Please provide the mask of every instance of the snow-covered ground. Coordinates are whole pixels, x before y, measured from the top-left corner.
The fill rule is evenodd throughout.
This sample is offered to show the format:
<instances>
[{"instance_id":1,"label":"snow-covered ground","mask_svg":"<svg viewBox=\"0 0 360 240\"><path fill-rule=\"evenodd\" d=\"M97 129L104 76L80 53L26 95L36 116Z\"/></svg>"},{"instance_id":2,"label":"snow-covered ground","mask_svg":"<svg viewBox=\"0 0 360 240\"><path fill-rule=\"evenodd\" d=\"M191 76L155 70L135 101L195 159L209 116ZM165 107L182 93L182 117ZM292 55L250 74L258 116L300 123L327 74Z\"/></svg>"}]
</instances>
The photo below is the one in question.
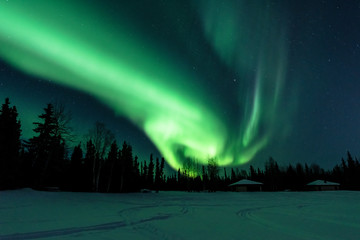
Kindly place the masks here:
<instances>
[{"instance_id":1,"label":"snow-covered ground","mask_svg":"<svg viewBox=\"0 0 360 240\"><path fill-rule=\"evenodd\" d=\"M325 192L313 192L239 193L227 192L205 193L163 192L158 193L108 194L53 192L41 192L28 189L8 191L0 192L0 239L97 239L200 239L288 239L292 240L299 239L337 239L360 239L360 192L341 191Z\"/></svg>"}]
</instances>

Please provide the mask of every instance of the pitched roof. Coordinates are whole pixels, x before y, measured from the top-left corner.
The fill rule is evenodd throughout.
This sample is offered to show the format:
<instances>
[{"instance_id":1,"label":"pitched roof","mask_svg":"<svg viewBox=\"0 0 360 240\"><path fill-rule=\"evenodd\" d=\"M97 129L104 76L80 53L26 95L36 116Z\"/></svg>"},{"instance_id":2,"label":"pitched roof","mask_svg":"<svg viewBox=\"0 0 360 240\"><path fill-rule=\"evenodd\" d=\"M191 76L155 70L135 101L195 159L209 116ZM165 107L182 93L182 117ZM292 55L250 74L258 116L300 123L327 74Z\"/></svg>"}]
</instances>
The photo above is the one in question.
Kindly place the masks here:
<instances>
[{"instance_id":1,"label":"pitched roof","mask_svg":"<svg viewBox=\"0 0 360 240\"><path fill-rule=\"evenodd\" d=\"M245 179L241 180L232 184L228 185L229 186L244 185L263 185L263 183L253 181Z\"/></svg>"},{"instance_id":2,"label":"pitched roof","mask_svg":"<svg viewBox=\"0 0 360 240\"><path fill-rule=\"evenodd\" d=\"M331 182L323 180L318 180L314 181L310 183L306 184L309 186L338 186L341 184L337 183Z\"/></svg>"}]
</instances>

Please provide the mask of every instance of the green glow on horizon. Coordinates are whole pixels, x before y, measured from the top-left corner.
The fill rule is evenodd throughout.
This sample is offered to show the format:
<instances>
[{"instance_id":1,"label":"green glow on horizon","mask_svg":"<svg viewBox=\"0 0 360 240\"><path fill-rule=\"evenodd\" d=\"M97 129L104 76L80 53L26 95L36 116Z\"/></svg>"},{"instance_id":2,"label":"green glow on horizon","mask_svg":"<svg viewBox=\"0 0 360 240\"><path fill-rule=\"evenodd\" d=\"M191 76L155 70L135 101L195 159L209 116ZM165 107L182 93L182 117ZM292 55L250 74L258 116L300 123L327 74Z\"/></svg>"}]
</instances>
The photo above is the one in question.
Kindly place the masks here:
<instances>
[{"instance_id":1,"label":"green glow on horizon","mask_svg":"<svg viewBox=\"0 0 360 240\"><path fill-rule=\"evenodd\" d=\"M172 64L172 56L155 43L151 42L154 48L143 48L150 43L143 40L141 33L132 30L130 25L124 18L124 23L116 28L94 9L79 1L25 1L14 0L5 2L0 0L0 57L28 73L50 79L60 84L90 93L144 130L174 170L182 167L181 157L177 156L179 151L183 151L184 156L198 159L200 163L205 164L209 158L216 157L220 165L242 164L248 162L269 142L274 130L275 115L278 110L278 104L284 78L286 52L273 37L268 39L270 46L266 44L256 51L254 45L249 49L258 55L255 62L247 62L242 58L248 58L251 53L238 44L243 36L240 32L236 37L236 13L231 8L226 10L233 14L224 22L216 21L225 17L214 12L218 6L216 1L209 3L203 12L204 30L215 50L227 65L239 71L256 66L257 72L254 85L248 84L254 89L253 94L246 93L249 102L236 135L218 115L218 110L212 106L211 101L204 101L207 93L193 87L190 82L196 82L196 76L176 64ZM265 124L266 128L264 133L259 133L259 126ZM267 22L269 18L265 17L259 23ZM179 87L174 87L173 83L178 83ZM90 30L85 27L92 26Z\"/></svg>"}]
</instances>

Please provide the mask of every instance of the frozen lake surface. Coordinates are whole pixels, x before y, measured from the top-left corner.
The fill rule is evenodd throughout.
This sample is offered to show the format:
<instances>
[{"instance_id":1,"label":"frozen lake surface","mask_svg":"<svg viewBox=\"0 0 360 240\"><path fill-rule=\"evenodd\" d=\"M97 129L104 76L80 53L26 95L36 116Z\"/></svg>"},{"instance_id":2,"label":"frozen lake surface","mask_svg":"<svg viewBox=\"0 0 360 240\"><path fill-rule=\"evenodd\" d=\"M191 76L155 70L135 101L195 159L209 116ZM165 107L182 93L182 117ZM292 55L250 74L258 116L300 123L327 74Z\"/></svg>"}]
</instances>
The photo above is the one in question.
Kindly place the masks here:
<instances>
[{"instance_id":1,"label":"frozen lake surface","mask_svg":"<svg viewBox=\"0 0 360 240\"><path fill-rule=\"evenodd\" d=\"M8 191L0 192L0 240L17 239L138 239L287 239L295 240L300 239L337 239L360 239L360 192L343 191L323 192L270 192L246 193L220 192L214 193L194 193L174 192L117 194L78 193L56 192L41 192L28 189Z\"/></svg>"}]
</instances>

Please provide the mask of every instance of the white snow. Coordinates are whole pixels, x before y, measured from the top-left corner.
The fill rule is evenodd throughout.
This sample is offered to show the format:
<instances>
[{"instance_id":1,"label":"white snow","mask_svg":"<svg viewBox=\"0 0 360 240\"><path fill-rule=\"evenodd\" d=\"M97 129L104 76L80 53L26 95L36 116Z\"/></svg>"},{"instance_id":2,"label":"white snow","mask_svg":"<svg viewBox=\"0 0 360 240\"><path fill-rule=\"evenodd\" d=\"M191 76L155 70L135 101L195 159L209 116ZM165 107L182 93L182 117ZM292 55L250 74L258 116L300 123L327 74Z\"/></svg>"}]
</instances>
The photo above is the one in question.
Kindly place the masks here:
<instances>
[{"instance_id":1,"label":"white snow","mask_svg":"<svg viewBox=\"0 0 360 240\"><path fill-rule=\"evenodd\" d=\"M312 192L277 192L273 193L265 192L240 193L228 192L203 193L167 192L153 193L109 194L53 192L41 192L28 189L8 191L0 191L0 239L102 239L197 239L289 239L293 240L300 239L337 239L359 239L360 233L360 192L342 191Z\"/></svg>"}]
</instances>

